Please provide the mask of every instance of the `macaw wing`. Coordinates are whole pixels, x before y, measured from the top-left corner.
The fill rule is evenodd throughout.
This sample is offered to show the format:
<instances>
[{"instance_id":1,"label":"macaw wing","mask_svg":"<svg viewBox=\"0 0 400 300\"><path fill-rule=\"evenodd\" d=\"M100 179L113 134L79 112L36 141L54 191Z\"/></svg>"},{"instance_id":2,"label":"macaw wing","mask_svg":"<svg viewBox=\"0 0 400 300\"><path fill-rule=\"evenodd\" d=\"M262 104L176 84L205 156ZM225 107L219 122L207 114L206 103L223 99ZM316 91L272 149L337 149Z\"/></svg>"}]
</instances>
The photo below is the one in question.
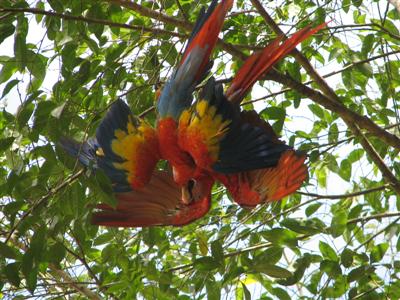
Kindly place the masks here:
<instances>
[{"instance_id":1,"label":"macaw wing","mask_svg":"<svg viewBox=\"0 0 400 300\"><path fill-rule=\"evenodd\" d=\"M190 154L197 166L201 168L226 174L252 170L275 166L283 152L292 148L282 143L277 143L275 134L268 132L260 125L249 121L243 118L237 106L227 100L223 94L221 85L216 84L214 80L210 79L204 89L203 94L199 100L189 109L185 110L180 117L178 131L178 138L179 146L185 151Z\"/></svg>"},{"instance_id":2,"label":"macaw wing","mask_svg":"<svg viewBox=\"0 0 400 300\"><path fill-rule=\"evenodd\" d=\"M155 129L144 121L134 116L126 103L121 100L117 100L112 105L97 129L96 134L96 138L101 149L97 151L99 165L111 179L115 179L115 184L126 184L127 181L133 189L140 189L148 183L152 175L154 169L160 157L159 152L157 135Z\"/></svg>"},{"instance_id":3,"label":"macaw wing","mask_svg":"<svg viewBox=\"0 0 400 300\"><path fill-rule=\"evenodd\" d=\"M212 178L208 178L203 181L194 183L199 185L199 189L196 190L196 186L190 186L191 191L196 193L195 198L190 204L183 204L183 196L182 189L176 185L170 173L162 171L155 171L149 183L143 189L122 193L116 193L117 205L115 209L105 204L97 205L98 211L93 214L92 219L92 224L114 227L144 227L160 225L182 226L192 222L202 217L209 211L211 198L211 189L213 182Z\"/></svg>"},{"instance_id":4,"label":"macaw wing","mask_svg":"<svg viewBox=\"0 0 400 300\"><path fill-rule=\"evenodd\" d=\"M217 42L219 33L222 27L226 13L232 6L234 0L223 0L217 6L217 0L214 0L207 11L202 10L192 32L180 63L175 71L164 87L158 100L158 110L161 118L171 116L176 120L184 108L190 106L192 99L192 94L196 85L204 78L211 66L210 55Z\"/></svg>"},{"instance_id":5,"label":"macaw wing","mask_svg":"<svg viewBox=\"0 0 400 300\"><path fill-rule=\"evenodd\" d=\"M96 138L92 138L81 144L67 138L60 139L60 144L71 155L78 158L80 162L86 166L92 166L95 168L101 168L109 178L113 186L114 192L128 192L134 189L139 189L146 185L150 179L155 166L159 159L158 143L156 131L143 121L135 117L128 106L121 100L116 100L112 105L96 131Z\"/></svg>"},{"instance_id":6,"label":"macaw wing","mask_svg":"<svg viewBox=\"0 0 400 300\"><path fill-rule=\"evenodd\" d=\"M262 51L253 53L244 63L236 75L226 93L227 98L231 101L239 104L254 84L257 81L276 64L276 63L287 55L300 43L326 26L326 22L315 27L307 26L295 33L289 38L280 44L283 37L281 36L277 38L264 48Z\"/></svg>"},{"instance_id":7,"label":"macaw wing","mask_svg":"<svg viewBox=\"0 0 400 300\"><path fill-rule=\"evenodd\" d=\"M261 203L280 200L284 197L289 195L297 190L307 178L307 168L305 164L306 155L298 151L294 151L291 147L287 147L280 154L275 166L242 172L229 174L213 173L216 179L220 181L224 184L235 201L242 206L253 207ZM254 125L261 129L271 137L271 141L277 145L285 145L279 139L269 124L264 120L254 111L241 111L241 117L242 121Z\"/></svg>"},{"instance_id":8,"label":"macaw wing","mask_svg":"<svg viewBox=\"0 0 400 300\"><path fill-rule=\"evenodd\" d=\"M304 163L306 156L291 150L286 150L281 156L277 165L273 167L238 173L232 174L216 174L215 178L225 185L235 202L242 206L249 207L254 207L259 204L267 202L277 201L295 192L303 183L307 178L307 168Z\"/></svg>"}]
</instances>

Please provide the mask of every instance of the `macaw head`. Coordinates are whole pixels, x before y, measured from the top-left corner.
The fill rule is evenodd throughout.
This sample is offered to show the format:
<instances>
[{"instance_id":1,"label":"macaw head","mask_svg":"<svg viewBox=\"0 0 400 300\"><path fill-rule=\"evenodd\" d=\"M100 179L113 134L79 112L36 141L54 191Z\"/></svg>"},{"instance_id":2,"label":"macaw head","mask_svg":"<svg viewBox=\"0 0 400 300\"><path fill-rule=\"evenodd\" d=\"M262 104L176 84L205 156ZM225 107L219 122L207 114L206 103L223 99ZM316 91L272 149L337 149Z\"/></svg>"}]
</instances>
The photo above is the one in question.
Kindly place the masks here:
<instances>
[{"instance_id":1,"label":"macaw head","mask_svg":"<svg viewBox=\"0 0 400 300\"><path fill-rule=\"evenodd\" d=\"M182 226L186 224L190 223L202 217L209 211L211 204L211 191L214 181L214 179L210 176L205 175L195 179L190 179L186 185L182 187L182 197L181 199L183 203L176 212L172 220L172 225L177 226ZM184 204L186 200L188 203Z\"/></svg>"}]
</instances>

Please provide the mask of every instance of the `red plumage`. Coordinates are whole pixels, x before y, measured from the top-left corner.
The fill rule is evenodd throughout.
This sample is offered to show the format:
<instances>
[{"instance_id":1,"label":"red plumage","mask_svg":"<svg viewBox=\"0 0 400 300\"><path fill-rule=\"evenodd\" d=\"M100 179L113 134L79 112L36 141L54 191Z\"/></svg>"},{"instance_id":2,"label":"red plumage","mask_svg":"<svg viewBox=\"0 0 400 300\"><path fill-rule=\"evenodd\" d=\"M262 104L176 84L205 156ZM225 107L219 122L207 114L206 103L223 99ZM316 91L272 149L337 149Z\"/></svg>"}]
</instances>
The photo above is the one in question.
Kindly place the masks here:
<instances>
[{"instance_id":1,"label":"red plumage","mask_svg":"<svg viewBox=\"0 0 400 300\"><path fill-rule=\"evenodd\" d=\"M239 71L225 94L212 79L207 84L201 97L190 107L191 94L195 86L207 73L212 51L217 41L227 11L231 8L233 0L224 0L216 6L215 0L207 13L200 16L178 67L168 82L168 87L160 96L163 100L158 107L161 112L156 131L143 121L133 116L126 104L119 100L113 105L96 132L96 138L80 144L67 139L62 141L63 147L87 166L102 169L111 180L117 202L115 209L105 204L99 204L92 220L93 224L107 226L130 227L141 227L161 225L182 226L203 217L210 208L212 187L215 179L221 181L238 204L251 207L264 202L278 200L296 191L307 177L307 169L304 163L305 157L280 141L268 123L260 118L254 111L240 112L239 104L257 80L277 62L293 50L297 44L321 29L325 24L312 28L308 26L281 43L282 37L277 38L262 51L251 55ZM172 172L154 170L159 159L167 159L172 168ZM180 95L190 95L189 99L179 102ZM200 61L195 61L195 54L201 54ZM168 102L170 95L176 98ZM197 68L192 67L194 61Z\"/></svg>"},{"instance_id":2,"label":"red plumage","mask_svg":"<svg viewBox=\"0 0 400 300\"><path fill-rule=\"evenodd\" d=\"M307 177L307 169L304 163L305 155L296 152L290 147L280 141L268 123L260 118L255 112L242 112L238 117L239 104L257 80L275 64L294 49L297 44L323 28L327 24L322 24L314 28L308 26L292 35L289 39L282 42L283 37L278 37L261 51L253 54L245 62L233 80L231 85L223 97L218 91L216 84L211 83L210 87L206 86L205 96L197 101L191 108L183 112L180 119L178 141L180 148L191 155L197 167L205 170L225 185L237 203L246 206L254 206L263 202L278 200L292 193L299 188ZM254 135L254 141L248 140L248 136ZM233 162L240 159L249 163ZM262 143L258 142L261 138Z\"/></svg>"}]
</instances>

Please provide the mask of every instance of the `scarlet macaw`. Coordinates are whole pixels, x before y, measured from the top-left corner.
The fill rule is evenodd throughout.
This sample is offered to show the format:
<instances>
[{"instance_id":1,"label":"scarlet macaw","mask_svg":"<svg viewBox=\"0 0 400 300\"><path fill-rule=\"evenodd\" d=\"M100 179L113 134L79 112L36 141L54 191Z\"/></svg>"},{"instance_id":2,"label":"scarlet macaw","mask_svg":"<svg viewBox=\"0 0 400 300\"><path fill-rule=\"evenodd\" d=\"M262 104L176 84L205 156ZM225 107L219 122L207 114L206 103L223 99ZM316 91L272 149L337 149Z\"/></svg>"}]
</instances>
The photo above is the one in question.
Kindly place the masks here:
<instances>
[{"instance_id":1,"label":"scarlet macaw","mask_svg":"<svg viewBox=\"0 0 400 300\"><path fill-rule=\"evenodd\" d=\"M128 106L122 101L118 100L112 106L97 130L95 138L81 144L65 138L61 141L61 145L71 154L76 157L86 166L93 166L104 170L112 183L118 205L115 209L105 204L101 204L96 207L101 211L94 213L92 221L96 225L131 227L159 225L169 225L180 226L192 222L207 213L210 207L211 191L214 179L206 174L199 174L195 178L188 178L185 182L181 182L177 185L169 172L154 170L157 162L160 158L159 136L155 130L145 122L133 116ZM210 54L215 45L226 14L232 5L233 0L224 0L219 4L214 0L207 11L202 10L191 34L180 65L164 88L158 104L160 115L167 117L158 123L161 133L167 133L160 140L161 144L166 139L172 138L168 135L169 125L179 113L179 107L184 108L190 105L194 88L206 73L210 66ZM174 142L170 142L173 154Z\"/></svg>"},{"instance_id":2,"label":"scarlet macaw","mask_svg":"<svg viewBox=\"0 0 400 300\"><path fill-rule=\"evenodd\" d=\"M60 144L70 155L77 157L83 165L97 169L102 169L111 181L115 196L117 200L117 205L115 209L105 204L101 204L96 207L101 210L93 214L92 223L97 225L127 227L143 227L157 225L167 225L180 226L191 222L201 217L208 212L210 204L210 192L213 182L209 177L181 188L176 185L170 173L166 171L153 170L160 157L156 132L149 124L133 115L129 107L121 100L116 100L97 129L96 136L81 144L70 139L66 138L61 139Z\"/></svg>"},{"instance_id":3,"label":"scarlet macaw","mask_svg":"<svg viewBox=\"0 0 400 300\"><path fill-rule=\"evenodd\" d=\"M276 39L261 52L254 54L248 58L237 74L227 92L223 93L222 86L218 84L211 78L205 87L201 96L190 108L184 110L180 115L178 129L178 144L181 150L189 154L196 167L195 174L208 172L227 187L235 201L241 205L252 207L262 202L278 200L298 189L307 176L307 170L304 164L305 155L295 152L292 147L286 145L279 140L268 123L263 120L254 112L240 111L239 104L257 80L277 62L292 51L296 45L325 26L323 23L315 28L307 27L299 31L281 44L282 37ZM184 172L173 176L179 178L186 176Z\"/></svg>"},{"instance_id":4,"label":"scarlet macaw","mask_svg":"<svg viewBox=\"0 0 400 300\"><path fill-rule=\"evenodd\" d=\"M233 0L223 0L216 6L217 1L214 0L206 13L201 15L197 21L179 65L170 78L163 89L158 100L157 107L159 117L157 127L159 139L160 151L162 158L168 160L173 168L173 173L175 181L180 185L185 185L191 180L199 180L199 178L208 177L200 172L196 175L193 171L197 168L189 154L182 151L178 145L177 128L179 119L184 109L190 107L192 100L192 94L196 85L203 79L211 65L210 58L211 51L215 46L226 14L233 4Z\"/></svg>"}]
</instances>

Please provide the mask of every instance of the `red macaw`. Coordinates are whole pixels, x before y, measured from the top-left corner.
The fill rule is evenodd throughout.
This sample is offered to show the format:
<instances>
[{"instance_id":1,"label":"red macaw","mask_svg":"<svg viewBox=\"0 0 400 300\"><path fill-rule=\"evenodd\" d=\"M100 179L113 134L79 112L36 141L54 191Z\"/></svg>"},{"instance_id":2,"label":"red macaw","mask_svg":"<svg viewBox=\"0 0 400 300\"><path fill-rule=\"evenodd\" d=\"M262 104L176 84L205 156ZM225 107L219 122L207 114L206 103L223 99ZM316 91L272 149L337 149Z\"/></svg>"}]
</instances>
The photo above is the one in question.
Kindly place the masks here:
<instances>
[{"instance_id":1,"label":"red macaw","mask_svg":"<svg viewBox=\"0 0 400 300\"><path fill-rule=\"evenodd\" d=\"M211 65L210 57L211 53L217 42L219 33L222 27L226 13L232 6L234 0L222 0L220 4L216 5L218 1L214 0L210 6L207 12L202 14L198 19L183 55L182 60L164 87L157 102L158 118L157 128L159 139L160 151L162 158L168 160L173 168L173 173L175 181L180 185L185 185L191 180L197 180L208 176L201 172L197 174L193 172L196 168L193 160L188 153L183 152L178 146L177 126L182 112L192 104L192 94L196 85L202 81L207 73Z\"/></svg>"},{"instance_id":2,"label":"red macaw","mask_svg":"<svg viewBox=\"0 0 400 300\"><path fill-rule=\"evenodd\" d=\"M248 58L237 74L225 95L221 85L216 84L211 78L205 87L201 96L190 108L184 110L180 115L178 129L178 142L179 148L189 155L196 167L194 174L208 172L227 187L235 201L241 205L251 207L266 201L278 200L298 189L307 176L307 169L304 164L305 155L296 153L291 146L286 145L279 140L268 123L263 120L254 112L240 112L239 104L257 80L264 74L271 69L274 64L292 51L296 45L325 26L323 23L315 28L307 27L299 31L281 44L282 37L276 39L261 52L254 54ZM176 179L187 175L184 171L183 174L173 174Z\"/></svg>"},{"instance_id":3,"label":"red macaw","mask_svg":"<svg viewBox=\"0 0 400 300\"><path fill-rule=\"evenodd\" d=\"M96 207L101 210L93 214L92 223L97 225L127 227L143 227L157 225L166 225L181 226L191 222L201 217L209 211L211 197L210 192L214 181L210 178L205 178L181 187L176 185L170 173L165 171L154 170L157 162L160 158L159 151L157 133L149 124L133 115L129 107L121 100L117 100L112 105L96 131L96 137L90 139L82 144L67 138L61 139L60 144L71 155L77 157L83 165L97 169L102 169L111 181L115 196L117 200L117 205L115 209L105 204L101 204Z\"/></svg>"},{"instance_id":4,"label":"red macaw","mask_svg":"<svg viewBox=\"0 0 400 300\"><path fill-rule=\"evenodd\" d=\"M131 227L138 227L158 225L169 225L180 226L191 222L201 217L207 213L210 207L211 191L214 179L206 174L199 174L194 178L189 178L184 182L175 183L170 172L154 170L157 163L161 157L160 148L163 157L169 157L170 153L174 154L174 143L170 141L171 151L159 146L172 137L169 133L180 111L191 104L194 87L202 80L211 64L209 57L218 39L218 35L223 23L225 15L232 5L233 0L224 0L219 4L214 0L207 11L202 10L191 34L180 65L164 88L159 100L158 105L160 116L165 117L158 122L159 134L144 121L134 116L128 106L123 101L118 100L114 103L96 131L96 138L90 139L82 144L66 138L61 140L61 144L65 150L80 160L84 165L102 169L111 181L117 202L116 209L102 203L96 207L101 211L94 213L92 221L96 225Z\"/></svg>"}]
</instances>

